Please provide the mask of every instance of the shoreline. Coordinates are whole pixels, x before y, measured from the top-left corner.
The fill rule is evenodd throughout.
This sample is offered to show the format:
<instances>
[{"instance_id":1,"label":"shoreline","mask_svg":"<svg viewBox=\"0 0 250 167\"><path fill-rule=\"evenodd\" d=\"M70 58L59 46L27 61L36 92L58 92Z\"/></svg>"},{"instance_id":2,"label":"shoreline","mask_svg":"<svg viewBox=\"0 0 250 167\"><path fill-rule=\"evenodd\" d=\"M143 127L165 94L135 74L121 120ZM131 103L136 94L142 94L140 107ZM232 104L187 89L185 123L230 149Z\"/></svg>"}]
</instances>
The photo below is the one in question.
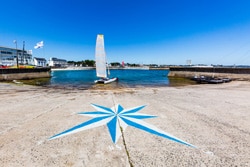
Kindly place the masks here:
<instances>
[{"instance_id":1,"label":"shoreline","mask_svg":"<svg viewBox=\"0 0 250 167\"><path fill-rule=\"evenodd\" d=\"M192 67L172 67L169 69L170 71L168 75L170 77L179 77L192 78L195 76L204 76L222 78L229 78L233 80L242 80L249 81L250 79L250 68L238 67L194 67L190 66Z\"/></svg>"},{"instance_id":2,"label":"shoreline","mask_svg":"<svg viewBox=\"0 0 250 167\"><path fill-rule=\"evenodd\" d=\"M133 88L133 89L140 88L154 88L175 87L192 85L196 85L197 83L194 81L186 78L170 77L168 78L169 82L168 84L155 84L157 85L151 84L133 84L122 83L118 81L118 83L104 84L97 84L91 83L93 84L88 83L80 85L79 84L73 85L75 84L50 84L49 82L50 78L42 78L30 80L22 80L4 81L0 82L0 83L21 84L34 86L54 89L72 89L79 90L98 89L112 89Z\"/></svg>"},{"instance_id":3,"label":"shoreline","mask_svg":"<svg viewBox=\"0 0 250 167\"><path fill-rule=\"evenodd\" d=\"M51 76L51 68L47 67L38 67L36 68L0 68L0 81L8 81L15 80L28 79L45 78L50 78Z\"/></svg>"},{"instance_id":4,"label":"shoreline","mask_svg":"<svg viewBox=\"0 0 250 167\"><path fill-rule=\"evenodd\" d=\"M249 166L250 144L248 140L250 136L250 106L249 102L250 96L250 82L244 81L233 81L225 84L212 84L192 85L176 87L159 87L111 89L90 89L86 90L64 89L57 89L10 83L0 83L1 108L0 113L0 164L5 167L10 166L101 166L129 166L130 161L134 166L229 166ZM198 147L200 149L194 149L166 139L129 126L124 133L127 150L125 150L124 143L120 137L117 144L113 144L106 126L103 126L73 134L49 141L48 138L71 127L91 119L85 116L77 115L78 112L95 111L90 105L91 103L111 107L116 104L122 105L124 109L143 105L147 106L138 112L157 116L156 118L143 120L165 131ZM130 158L129 162L126 151L129 151Z\"/></svg>"}]
</instances>

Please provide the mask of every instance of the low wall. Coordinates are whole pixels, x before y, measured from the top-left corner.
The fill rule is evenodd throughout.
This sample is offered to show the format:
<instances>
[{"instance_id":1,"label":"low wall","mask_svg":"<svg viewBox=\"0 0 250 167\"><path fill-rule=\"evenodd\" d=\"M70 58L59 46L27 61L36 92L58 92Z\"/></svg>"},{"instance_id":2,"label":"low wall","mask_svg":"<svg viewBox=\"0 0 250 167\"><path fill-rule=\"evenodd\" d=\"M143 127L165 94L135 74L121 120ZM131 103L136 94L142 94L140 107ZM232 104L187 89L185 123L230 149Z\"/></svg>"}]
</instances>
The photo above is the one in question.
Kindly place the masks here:
<instances>
[{"instance_id":1,"label":"low wall","mask_svg":"<svg viewBox=\"0 0 250 167\"><path fill-rule=\"evenodd\" d=\"M36 68L30 69L26 68L28 69L0 69L0 81L4 81L19 80L29 79L42 78L46 78L51 77L51 69L49 68Z\"/></svg>"},{"instance_id":2,"label":"low wall","mask_svg":"<svg viewBox=\"0 0 250 167\"><path fill-rule=\"evenodd\" d=\"M231 68L213 67L170 67L169 70L170 70L168 76L171 77L180 77L191 78L195 76L202 76L200 75L206 76L221 77L225 77L230 78L236 80L250 80L250 68Z\"/></svg>"}]
</instances>

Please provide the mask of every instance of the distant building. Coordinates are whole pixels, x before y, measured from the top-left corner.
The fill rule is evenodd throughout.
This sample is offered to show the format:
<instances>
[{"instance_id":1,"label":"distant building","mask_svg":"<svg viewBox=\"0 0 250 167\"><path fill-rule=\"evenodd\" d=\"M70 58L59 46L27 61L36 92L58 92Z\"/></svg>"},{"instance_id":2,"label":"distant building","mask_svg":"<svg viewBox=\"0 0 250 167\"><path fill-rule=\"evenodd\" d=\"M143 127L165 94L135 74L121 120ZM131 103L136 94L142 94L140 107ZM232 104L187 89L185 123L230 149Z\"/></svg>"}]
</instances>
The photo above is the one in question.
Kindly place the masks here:
<instances>
[{"instance_id":1,"label":"distant building","mask_svg":"<svg viewBox=\"0 0 250 167\"><path fill-rule=\"evenodd\" d=\"M17 65L17 56L18 58L18 62L19 64L28 65L32 65L33 63L32 56L32 52L31 50L27 51L25 50L12 48L4 47L0 46L0 65L8 66L12 66Z\"/></svg>"},{"instance_id":2,"label":"distant building","mask_svg":"<svg viewBox=\"0 0 250 167\"><path fill-rule=\"evenodd\" d=\"M34 57L34 65L36 66L45 67L47 62L45 58L40 58Z\"/></svg>"},{"instance_id":3,"label":"distant building","mask_svg":"<svg viewBox=\"0 0 250 167\"><path fill-rule=\"evenodd\" d=\"M49 62L49 66L54 67L66 67L67 65L67 61L63 59L54 58L50 58Z\"/></svg>"}]
</instances>

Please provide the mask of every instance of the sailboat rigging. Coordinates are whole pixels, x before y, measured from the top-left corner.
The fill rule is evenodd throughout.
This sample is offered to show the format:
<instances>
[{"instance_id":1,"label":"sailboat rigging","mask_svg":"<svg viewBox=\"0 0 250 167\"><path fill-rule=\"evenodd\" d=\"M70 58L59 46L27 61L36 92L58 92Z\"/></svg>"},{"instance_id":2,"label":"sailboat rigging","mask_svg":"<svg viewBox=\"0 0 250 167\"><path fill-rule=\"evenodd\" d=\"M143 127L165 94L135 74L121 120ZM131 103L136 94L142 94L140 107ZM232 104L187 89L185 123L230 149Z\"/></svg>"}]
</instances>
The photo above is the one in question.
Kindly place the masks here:
<instances>
[{"instance_id":1,"label":"sailboat rigging","mask_svg":"<svg viewBox=\"0 0 250 167\"><path fill-rule=\"evenodd\" d=\"M100 83L105 84L113 82L118 80L118 78L109 78L110 73L108 68L108 74L107 71L107 64L106 55L104 47L104 35L100 34L97 35L96 44L95 54L96 66L96 74L99 79L94 81L96 82L94 83Z\"/></svg>"}]
</instances>

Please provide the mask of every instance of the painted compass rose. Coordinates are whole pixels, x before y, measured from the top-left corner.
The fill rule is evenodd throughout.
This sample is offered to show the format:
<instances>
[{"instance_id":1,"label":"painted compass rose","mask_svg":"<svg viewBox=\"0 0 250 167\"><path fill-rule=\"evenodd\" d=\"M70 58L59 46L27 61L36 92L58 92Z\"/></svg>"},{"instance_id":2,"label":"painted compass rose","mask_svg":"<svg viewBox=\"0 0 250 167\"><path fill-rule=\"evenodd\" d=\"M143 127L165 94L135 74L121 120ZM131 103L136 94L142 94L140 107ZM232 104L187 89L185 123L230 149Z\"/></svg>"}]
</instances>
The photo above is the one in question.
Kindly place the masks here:
<instances>
[{"instance_id":1,"label":"painted compass rose","mask_svg":"<svg viewBox=\"0 0 250 167\"><path fill-rule=\"evenodd\" d=\"M125 131L126 127L129 126L145 131L152 134L157 135L162 137L191 147L196 148L195 146L175 137L165 132L150 124L146 123L143 119L153 118L157 116L140 113L137 112L145 107L146 106L140 106L128 109L125 109L120 105L119 104L111 108L109 108L102 106L94 104L90 104L96 109L96 111L88 112L81 112L77 114L93 117L89 120L64 131L49 138L49 140L55 139L63 136L75 133L81 131L105 125L108 127L110 135L112 139L113 143L116 143L122 134L122 131Z\"/></svg>"}]
</instances>

